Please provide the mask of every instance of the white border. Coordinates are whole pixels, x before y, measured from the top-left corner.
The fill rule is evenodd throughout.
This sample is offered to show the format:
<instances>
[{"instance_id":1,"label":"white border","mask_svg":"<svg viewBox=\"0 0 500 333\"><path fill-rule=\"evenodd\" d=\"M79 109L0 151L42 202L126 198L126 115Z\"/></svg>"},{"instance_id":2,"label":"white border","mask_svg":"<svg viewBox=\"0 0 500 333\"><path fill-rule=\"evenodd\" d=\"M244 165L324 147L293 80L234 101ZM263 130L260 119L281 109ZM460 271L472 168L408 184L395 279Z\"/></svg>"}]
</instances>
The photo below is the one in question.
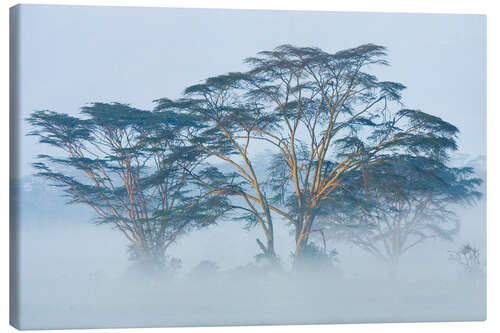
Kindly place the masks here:
<instances>
[{"instance_id":1,"label":"white border","mask_svg":"<svg viewBox=\"0 0 500 333\"><path fill-rule=\"evenodd\" d=\"M261 332L299 332L303 331L326 332L368 332L378 333L436 331L457 333L474 331L483 332L499 332L500 324L498 298L500 281L497 259L499 244L496 235L500 235L498 224L498 214L492 211L499 198L498 193L499 177L495 172L498 165L497 144L500 132L495 125L500 123L499 115L498 86L499 64L495 59L500 59L497 33L499 29L500 15L497 10L496 1L478 0L438 0L401 1L395 0L346 0L342 1L298 0L206 0L162 0L125 1L121 0L53 1L43 1L29 0L30 4L100 5L115 6L132 6L206 8L271 9L302 10L323 10L377 12L450 13L477 14L487 14L488 82L488 124L488 171L488 215L488 318L487 322L467 323L429 323L407 324L361 324L339 325L248 327L172 328L167 330L171 332L252 332L257 329ZM4 156L0 165L1 225L0 257L1 261L0 328L2 332L12 332L16 330L8 325L8 208L8 184L9 164L7 160L8 150L9 71L9 55L8 51L9 27L8 8L17 3L13 1L2 1L0 18L2 52L0 53L1 63L1 95L2 109L0 124L0 156ZM157 329L107 330L105 332L164 332L164 328ZM96 330L83 330L87 332L103 332ZM70 332L68 329L54 332Z\"/></svg>"}]
</instances>

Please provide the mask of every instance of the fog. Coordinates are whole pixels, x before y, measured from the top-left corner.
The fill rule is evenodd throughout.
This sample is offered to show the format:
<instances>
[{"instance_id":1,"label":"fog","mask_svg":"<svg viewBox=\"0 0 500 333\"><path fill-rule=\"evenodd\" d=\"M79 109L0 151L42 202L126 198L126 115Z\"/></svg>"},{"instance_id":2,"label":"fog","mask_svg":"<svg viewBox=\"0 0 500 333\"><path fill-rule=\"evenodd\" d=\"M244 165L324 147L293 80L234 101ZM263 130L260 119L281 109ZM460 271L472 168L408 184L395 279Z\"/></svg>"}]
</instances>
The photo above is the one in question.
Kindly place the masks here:
<instances>
[{"instance_id":1,"label":"fog","mask_svg":"<svg viewBox=\"0 0 500 333\"><path fill-rule=\"evenodd\" d=\"M19 273L19 322L22 329L92 328L174 326L241 325L432 321L455 321L484 320L486 315L486 283L484 275L474 278L469 277L457 263L448 259L448 250L455 250L464 242L470 242L481 250L484 264L485 236L485 199L473 208L457 210L462 220L462 230L454 242L431 240L414 248L402 258L397 275L391 274L384 264L350 245L330 242L338 251L338 260L330 268L319 266L299 273L291 268L291 257L288 251L293 248L293 238L289 233L285 224L276 223L276 248L280 258L282 269L270 269L264 264L255 262L254 256L259 252L254 238L260 236L258 227L246 232L239 222L227 221L186 235L168 250L168 255L182 260L182 268L172 275L155 279L131 274L125 242L119 233L105 225L96 226L86 217L71 219L24 221L20 223ZM199 263L208 259L218 266L194 270Z\"/></svg>"}]
</instances>

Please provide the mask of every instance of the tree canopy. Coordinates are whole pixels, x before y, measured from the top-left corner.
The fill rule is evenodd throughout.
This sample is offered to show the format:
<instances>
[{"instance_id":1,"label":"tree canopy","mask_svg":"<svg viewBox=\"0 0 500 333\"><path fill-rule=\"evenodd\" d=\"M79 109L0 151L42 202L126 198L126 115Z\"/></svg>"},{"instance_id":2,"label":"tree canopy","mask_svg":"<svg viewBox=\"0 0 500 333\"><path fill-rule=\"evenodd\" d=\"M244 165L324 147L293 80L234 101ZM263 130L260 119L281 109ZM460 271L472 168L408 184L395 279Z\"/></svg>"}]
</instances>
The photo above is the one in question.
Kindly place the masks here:
<instances>
[{"instance_id":1,"label":"tree canopy","mask_svg":"<svg viewBox=\"0 0 500 333\"><path fill-rule=\"evenodd\" d=\"M97 215L97 222L113 225L130 243L131 258L154 269L163 268L165 249L190 229L211 224L227 210L224 198L215 194L203 195L189 177L189 171L203 162L201 158L187 149L179 138L180 133L188 131L192 121L169 112L154 112L136 109L121 103L95 103L81 108L81 117L48 111L35 111L27 120L36 129L28 135L38 136L40 142L56 147L61 156L38 155L39 162L34 163L39 175L48 179L55 185L63 188L71 203L83 203L91 207Z\"/></svg>"}]
</instances>

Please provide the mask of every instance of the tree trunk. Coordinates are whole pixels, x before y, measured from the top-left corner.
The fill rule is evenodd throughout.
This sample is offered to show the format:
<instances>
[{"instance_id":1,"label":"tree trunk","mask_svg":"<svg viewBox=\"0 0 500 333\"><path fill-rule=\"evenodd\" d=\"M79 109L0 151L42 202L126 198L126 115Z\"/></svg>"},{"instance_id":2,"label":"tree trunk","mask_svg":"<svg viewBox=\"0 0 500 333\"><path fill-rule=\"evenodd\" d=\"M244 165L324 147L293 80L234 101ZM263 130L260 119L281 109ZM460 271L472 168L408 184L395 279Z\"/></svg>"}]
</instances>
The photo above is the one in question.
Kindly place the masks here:
<instances>
[{"instance_id":1,"label":"tree trunk","mask_svg":"<svg viewBox=\"0 0 500 333\"><path fill-rule=\"evenodd\" d=\"M272 238L267 240L267 245L263 245L265 244L258 238L257 237L256 241L263 254L267 256L275 256L274 245Z\"/></svg>"},{"instance_id":2,"label":"tree trunk","mask_svg":"<svg viewBox=\"0 0 500 333\"><path fill-rule=\"evenodd\" d=\"M274 247L274 240L271 238L267 239L267 245L263 245L265 244L258 238L257 237L256 241L258 245L262 252L262 255L259 257L267 260L269 264L273 265L273 266L278 264L278 258L275 252Z\"/></svg>"},{"instance_id":3,"label":"tree trunk","mask_svg":"<svg viewBox=\"0 0 500 333\"><path fill-rule=\"evenodd\" d=\"M278 262L278 259L275 252L274 245L274 235L273 224L271 216L266 202L266 206L264 208L266 212L267 223L264 223L263 226L266 238L266 245L259 239L257 237L256 241L258 245L262 252L263 257L267 259L270 263L274 264Z\"/></svg>"},{"instance_id":4,"label":"tree trunk","mask_svg":"<svg viewBox=\"0 0 500 333\"><path fill-rule=\"evenodd\" d=\"M130 275L133 277L139 277L156 278L164 276L168 273L168 268L166 264L166 260L165 251L160 247L148 247L141 244L134 244L129 247L130 255L130 259L133 263L129 271Z\"/></svg>"},{"instance_id":5,"label":"tree trunk","mask_svg":"<svg viewBox=\"0 0 500 333\"><path fill-rule=\"evenodd\" d=\"M296 245L294 255L296 261L303 259L308 244L308 240L311 232L311 228L313 224L314 219L313 215L307 214L302 221L297 222L296 233Z\"/></svg>"},{"instance_id":6,"label":"tree trunk","mask_svg":"<svg viewBox=\"0 0 500 333\"><path fill-rule=\"evenodd\" d=\"M391 256L389 260L389 269L388 274L389 272L389 277L393 279L397 279L399 275L399 265L400 253L398 252L394 252Z\"/></svg>"},{"instance_id":7,"label":"tree trunk","mask_svg":"<svg viewBox=\"0 0 500 333\"><path fill-rule=\"evenodd\" d=\"M307 246L308 236L306 233L302 232L300 232L296 240L296 246L294 256L297 258L303 256L304 253Z\"/></svg>"},{"instance_id":8,"label":"tree trunk","mask_svg":"<svg viewBox=\"0 0 500 333\"><path fill-rule=\"evenodd\" d=\"M390 260L390 264L389 273L392 278L397 278L399 273L399 260L401 256L402 252L401 236L400 231L400 226L399 222L398 222L395 227L397 232L392 236L392 249L389 260Z\"/></svg>"}]
</instances>

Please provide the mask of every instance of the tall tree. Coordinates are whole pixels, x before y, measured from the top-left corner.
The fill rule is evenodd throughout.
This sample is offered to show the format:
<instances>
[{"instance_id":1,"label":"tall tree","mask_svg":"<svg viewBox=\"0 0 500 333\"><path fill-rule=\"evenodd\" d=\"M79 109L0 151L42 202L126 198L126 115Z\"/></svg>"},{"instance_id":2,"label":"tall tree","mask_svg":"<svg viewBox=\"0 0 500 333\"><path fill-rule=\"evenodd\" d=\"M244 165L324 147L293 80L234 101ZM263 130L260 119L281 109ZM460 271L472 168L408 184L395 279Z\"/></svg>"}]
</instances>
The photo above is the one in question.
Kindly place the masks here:
<instances>
[{"instance_id":1,"label":"tall tree","mask_svg":"<svg viewBox=\"0 0 500 333\"><path fill-rule=\"evenodd\" d=\"M59 156L39 155L40 161L33 164L39 171L37 175L47 178L55 185L63 188L72 203L84 203L95 211L99 223L111 224L129 241L131 258L139 263L143 269L162 271L165 267L165 250L184 233L195 227L200 227L213 223L225 210L224 199L214 194L205 195L196 188L189 179L189 171L201 163L200 158L184 147L183 142L178 139L181 133L189 130L192 121L167 112L152 112L138 109L119 103L95 103L82 108L80 117L49 111L36 111L26 120L35 128L29 135L38 136L40 142L57 148Z\"/></svg>"},{"instance_id":2,"label":"tall tree","mask_svg":"<svg viewBox=\"0 0 500 333\"><path fill-rule=\"evenodd\" d=\"M239 180L238 190L230 193L242 195L268 238L268 245L272 246L272 213L281 216L294 227L296 244L294 251L296 259L306 250L310 235L315 232L314 225L317 218L330 213L333 206L326 203L346 179L349 172L383 159L386 154L411 152L425 156L441 152L443 147L454 148L457 128L441 119L416 110L389 111L394 107L400 107L401 92L405 87L399 83L379 80L367 71L374 66L387 65L385 47L368 44L331 54L317 48L282 45L271 51L260 52L257 56L245 60L252 67L246 73L231 73L207 79L204 83L186 89L186 96L179 101L160 100L160 110L177 106L186 113L195 114L206 127L189 140L209 154L234 166ZM270 182L265 184L254 171L256 161L251 159L262 146L274 150L273 163L268 172ZM225 177L232 181L234 177Z\"/></svg>"},{"instance_id":3,"label":"tall tree","mask_svg":"<svg viewBox=\"0 0 500 333\"><path fill-rule=\"evenodd\" d=\"M246 59L252 66L247 82L250 89L247 95L256 100L268 101L265 105L269 113L280 119L281 131L270 133L265 129L257 131L262 138L272 142L280 149L273 170L279 170L280 166L285 168L284 176L291 180L288 184L278 177L274 177L278 186L290 186L291 191L280 190L278 199L286 203L290 213L295 219L296 242L295 255L299 256L305 249L316 218L329 212L330 206L325 204L346 178L349 171L358 169L384 159L389 152L403 153L408 150L425 155L431 155L447 147L455 147L454 137L457 131L455 127L439 118L414 110L402 110L394 113L390 112L390 106L398 106L404 86L399 83L379 80L366 70L376 65L387 65L385 47L369 44L331 54L316 48L299 48L284 44L273 51L261 52L259 57Z\"/></svg>"}]
</instances>

